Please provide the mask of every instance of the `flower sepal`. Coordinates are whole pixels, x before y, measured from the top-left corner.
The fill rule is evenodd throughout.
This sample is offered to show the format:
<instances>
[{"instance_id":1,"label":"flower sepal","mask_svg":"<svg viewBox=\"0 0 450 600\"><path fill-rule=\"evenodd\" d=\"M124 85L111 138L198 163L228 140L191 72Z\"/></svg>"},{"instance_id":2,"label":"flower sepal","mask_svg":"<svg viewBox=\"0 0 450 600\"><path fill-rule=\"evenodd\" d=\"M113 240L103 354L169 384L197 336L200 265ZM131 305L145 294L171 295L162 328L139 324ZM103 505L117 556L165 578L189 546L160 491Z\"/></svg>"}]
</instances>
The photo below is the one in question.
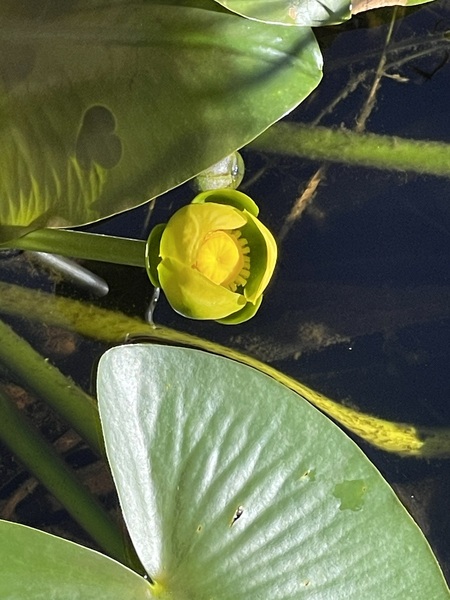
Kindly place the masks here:
<instances>
[{"instance_id":1,"label":"flower sepal","mask_svg":"<svg viewBox=\"0 0 450 600\"><path fill-rule=\"evenodd\" d=\"M259 213L259 208L255 202L247 195L242 192L229 188L226 188L218 190L210 190L200 193L192 200L192 204L202 204L207 202L211 202L235 207L239 210L243 211L245 210L254 216L257 217Z\"/></svg>"}]
</instances>

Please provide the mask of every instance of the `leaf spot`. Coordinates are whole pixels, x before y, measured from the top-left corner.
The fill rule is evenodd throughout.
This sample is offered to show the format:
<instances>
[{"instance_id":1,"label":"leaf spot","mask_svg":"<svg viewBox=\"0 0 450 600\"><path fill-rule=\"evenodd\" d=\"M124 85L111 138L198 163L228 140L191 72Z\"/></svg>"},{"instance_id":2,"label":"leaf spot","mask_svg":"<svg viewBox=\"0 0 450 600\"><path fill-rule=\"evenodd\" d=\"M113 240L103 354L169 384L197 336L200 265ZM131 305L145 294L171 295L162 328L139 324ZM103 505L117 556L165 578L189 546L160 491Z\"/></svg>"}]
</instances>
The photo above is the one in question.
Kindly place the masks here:
<instances>
[{"instance_id":1,"label":"leaf spot","mask_svg":"<svg viewBox=\"0 0 450 600\"><path fill-rule=\"evenodd\" d=\"M367 490L367 485L365 481L361 479L354 480L347 480L335 485L332 495L340 501L339 509L343 510L360 511L365 501L365 497Z\"/></svg>"},{"instance_id":2,"label":"leaf spot","mask_svg":"<svg viewBox=\"0 0 450 600\"><path fill-rule=\"evenodd\" d=\"M304 480L313 481L314 481L316 476L315 469L310 469L312 468L305 470L301 476L300 475L300 480L306 481Z\"/></svg>"},{"instance_id":3,"label":"leaf spot","mask_svg":"<svg viewBox=\"0 0 450 600\"><path fill-rule=\"evenodd\" d=\"M244 509L242 506L238 506L238 507L235 512L232 520L230 524L230 527L232 527L237 520L241 517L244 511Z\"/></svg>"}]
</instances>

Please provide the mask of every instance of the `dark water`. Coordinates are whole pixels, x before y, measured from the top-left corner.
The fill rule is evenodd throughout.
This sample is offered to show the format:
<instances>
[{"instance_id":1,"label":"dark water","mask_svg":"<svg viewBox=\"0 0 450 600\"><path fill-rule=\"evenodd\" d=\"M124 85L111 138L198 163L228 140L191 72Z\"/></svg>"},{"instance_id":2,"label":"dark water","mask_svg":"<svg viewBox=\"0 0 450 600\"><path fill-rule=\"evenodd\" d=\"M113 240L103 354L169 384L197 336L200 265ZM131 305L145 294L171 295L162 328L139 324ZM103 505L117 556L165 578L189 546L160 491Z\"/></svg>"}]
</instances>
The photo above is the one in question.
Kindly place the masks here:
<instances>
[{"instance_id":1,"label":"dark water","mask_svg":"<svg viewBox=\"0 0 450 600\"><path fill-rule=\"evenodd\" d=\"M280 241L280 259L276 275L257 316L239 328L187 321L174 314L162 298L154 315L157 322L245 350L328 395L385 418L431 426L450 427L450 382L449 371L450 327L450 179L358 168L346 165L329 165L311 204ZM412 12L397 23L387 61L389 77L383 77L366 129L376 133L450 142L450 52L436 42L436 34L450 26L449 2L437 2ZM289 119L310 123L344 90L356 75L367 71L367 79L319 122L323 125L352 127L364 103L389 29L382 13L358 18L359 28L345 27L331 39L323 34L325 77L318 90ZM450 461L408 459L386 454L356 439L393 486L423 528L450 579L450 513L448 503L450 488ZM244 150L248 173L242 188L260 204L262 218L276 234L284 230L287 215L320 164L304 160L265 156ZM152 290L142 271L96 264L95 269L108 279L112 292L103 303L142 316ZM145 207L87 229L142 238L148 233ZM167 220L174 209L192 198L193 193L187 185L158 200L149 225ZM79 379L87 384L92 364L92 354L87 360L84 346L69 369L77 365ZM90 347L95 358L102 349ZM247 182L260 172L260 176L247 187Z\"/></svg>"}]
</instances>

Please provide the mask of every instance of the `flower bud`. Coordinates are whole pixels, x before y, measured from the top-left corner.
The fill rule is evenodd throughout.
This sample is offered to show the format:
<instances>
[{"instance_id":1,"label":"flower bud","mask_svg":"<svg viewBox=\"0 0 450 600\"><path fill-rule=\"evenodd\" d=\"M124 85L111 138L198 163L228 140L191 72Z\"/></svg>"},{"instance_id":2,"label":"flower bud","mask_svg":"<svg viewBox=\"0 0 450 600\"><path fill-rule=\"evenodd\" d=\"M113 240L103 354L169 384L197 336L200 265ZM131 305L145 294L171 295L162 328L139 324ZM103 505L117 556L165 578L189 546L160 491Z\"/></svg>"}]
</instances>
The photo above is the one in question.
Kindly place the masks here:
<instances>
[{"instance_id":1,"label":"flower bud","mask_svg":"<svg viewBox=\"0 0 450 600\"><path fill-rule=\"evenodd\" d=\"M229 324L240 323L252 317L260 306L263 294L273 274L277 256L276 243L271 233L258 219L258 208L251 198L231 188L204 192L195 197L192 203L178 210L166 224L156 226L152 231L147 242L146 261L148 274L153 284L161 287L173 309L182 315L195 319L210 319Z\"/></svg>"}]
</instances>

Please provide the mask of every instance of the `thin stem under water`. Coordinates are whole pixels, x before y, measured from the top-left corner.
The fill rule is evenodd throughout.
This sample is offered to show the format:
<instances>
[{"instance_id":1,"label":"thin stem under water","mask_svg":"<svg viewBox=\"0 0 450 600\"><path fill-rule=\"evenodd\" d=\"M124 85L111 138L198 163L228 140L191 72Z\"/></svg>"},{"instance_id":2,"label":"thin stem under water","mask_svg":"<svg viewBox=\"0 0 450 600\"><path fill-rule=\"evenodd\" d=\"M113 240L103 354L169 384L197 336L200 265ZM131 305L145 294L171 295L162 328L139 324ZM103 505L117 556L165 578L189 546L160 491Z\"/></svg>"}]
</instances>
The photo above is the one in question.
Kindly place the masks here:
<instances>
[{"instance_id":1,"label":"thin stem under water","mask_svg":"<svg viewBox=\"0 0 450 600\"><path fill-rule=\"evenodd\" d=\"M20 249L52 253L73 258L92 260L145 268L145 241L64 229L43 228L30 232L23 236L0 245L0 249Z\"/></svg>"},{"instance_id":2,"label":"thin stem under water","mask_svg":"<svg viewBox=\"0 0 450 600\"><path fill-rule=\"evenodd\" d=\"M180 344L198 348L236 360L253 367L277 380L299 394L327 415L366 441L383 450L407 456L424 457L450 457L450 428L426 428L408 424L393 422L364 413L339 403L306 386L300 382L255 359L237 351L186 333L159 326L155 327L139 319L131 317L119 312L102 309L93 305L0 282L0 312L27 317L33 320L41 321L68 328L88 337L111 343L123 343L131 337L145 338L154 342Z\"/></svg>"}]
</instances>

